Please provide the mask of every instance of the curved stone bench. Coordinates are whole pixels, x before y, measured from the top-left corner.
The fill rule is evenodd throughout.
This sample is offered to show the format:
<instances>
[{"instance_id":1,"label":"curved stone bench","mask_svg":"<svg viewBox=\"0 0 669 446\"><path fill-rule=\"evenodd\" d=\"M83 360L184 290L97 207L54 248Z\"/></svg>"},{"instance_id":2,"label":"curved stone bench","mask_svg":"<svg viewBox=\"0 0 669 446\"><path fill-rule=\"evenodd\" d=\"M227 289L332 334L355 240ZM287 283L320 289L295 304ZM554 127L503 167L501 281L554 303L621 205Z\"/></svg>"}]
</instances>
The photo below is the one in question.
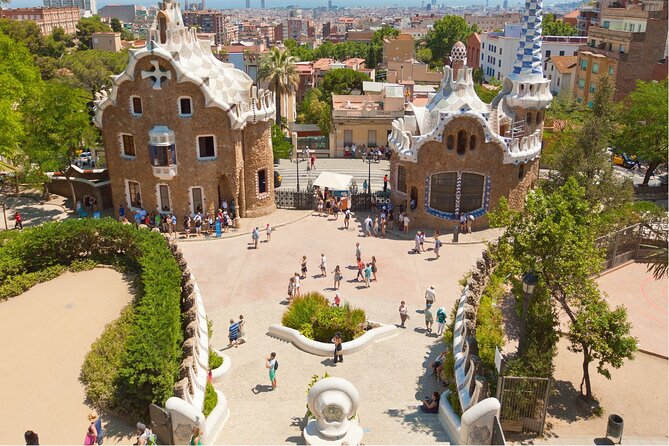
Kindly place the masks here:
<instances>
[{"instance_id":1,"label":"curved stone bench","mask_svg":"<svg viewBox=\"0 0 669 446\"><path fill-rule=\"evenodd\" d=\"M231 367L231 358L225 354L220 351L216 352L223 358L223 362L221 366L217 368L212 370L212 381L217 382L221 380L224 375L228 373Z\"/></svg>"},{"instance_id":2,"label":"curved stone bench","mask_svg":"<svg viewBox=\"0 0 669 446\"><path fill-rule=\"evenodd\" d=\"M218 401L216 406L210 414L205 418L202 412L194 408L191 404L180 398L172 397L167 400L165 406L166 411L170 414L174 431L174 444L187 444L191 434L191 430L192 426L198 426L202 433L202 444L213 444L218 434L230 415L228 403L225 397L220 391L216 390ZM177 426L185 426L185 429L176 429Z\"/></svg>"},{"instance_id":3,"label":"curved stone bench","mask_svg":"<svg viewBox=\"0 0 669 446\"><path fill-rule=\"evenodd\" d=\"M295 330L279 324L271 324L268 329L268 335L291 343L301 350L318 356L329 357L333 355L333 344L316 341L307 338ZM382 325L381 327L375 328L366 332L361 336L351 341L342 343L342 354L352 354L364 349L369 345L398 335L398 328L394 325Z\"/></svg>"}]
</instances>

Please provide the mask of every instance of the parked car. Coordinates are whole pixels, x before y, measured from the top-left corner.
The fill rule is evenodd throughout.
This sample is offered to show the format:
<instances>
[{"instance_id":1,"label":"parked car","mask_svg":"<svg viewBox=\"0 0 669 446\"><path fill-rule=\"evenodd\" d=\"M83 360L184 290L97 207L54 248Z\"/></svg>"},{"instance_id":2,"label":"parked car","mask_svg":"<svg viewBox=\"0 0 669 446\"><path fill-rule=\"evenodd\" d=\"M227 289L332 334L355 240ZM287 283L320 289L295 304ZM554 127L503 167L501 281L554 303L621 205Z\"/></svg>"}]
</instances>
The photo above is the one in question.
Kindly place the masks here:
<instances>
[{"instance_id":1,"label":"parked car","mask_svg":"<svg viewBox=\"0 0 669 446\"><path fill-rule=\"evenodd\" d=\"M621 166L628 169L639 168L641 167L640 161L634 156L630 156L624 153L616 154L618 153L613 153L611 157L612 163L615 165Z\"/></svg>"},{"instance_id":2,"label":"parked car","mask_svg":"<svg viewBox=\"0 0 669 446\"><path fill-rule=\"evenodd\" d=\"M282 181L282 177L275 169L274 174L274 188L277 188L281 186Z\"/></svg>"}]
</instances>

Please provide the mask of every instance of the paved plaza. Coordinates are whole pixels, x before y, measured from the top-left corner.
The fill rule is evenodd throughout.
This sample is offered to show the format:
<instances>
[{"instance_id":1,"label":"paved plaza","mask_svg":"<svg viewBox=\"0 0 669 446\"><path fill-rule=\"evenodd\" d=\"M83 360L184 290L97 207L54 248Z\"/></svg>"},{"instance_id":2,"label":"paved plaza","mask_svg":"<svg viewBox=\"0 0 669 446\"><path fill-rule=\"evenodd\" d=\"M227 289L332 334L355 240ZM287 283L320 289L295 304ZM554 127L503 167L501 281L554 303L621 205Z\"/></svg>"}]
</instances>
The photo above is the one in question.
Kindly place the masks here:
<instances>
[{"instance_id":1,"label":"paved plaza","mask_svg":"<svg viewBox=\"0 0 669 446\"><path fill-rule=\"evenodd\" d=\"M427 286L434 285L437 291L437 304L450 310L459 292L458 281L471 266L484 248L484 243L443 246L440 260L432 260L434 253L410 254L413 241L395 238L386 240L362 237L357 231L341 230L342 218L335 222L325 217L311 216L296 223L277 229L270 243L260 243L257 250L250 248L251 237L195 242L181 242L181 246L203 294L208 316L214 323L213 345L217 348L226 348L228 320L244 314L249 339L247 344L226 350L232 361L232 371L217 386L229 400L231 416L218 438L219 443L261 444L291 442L300 444L302 423L306 410L306 389L312 375L326 373L350 380L361 392L360 420L367 444L426 444L447 440L435 414L421 414L416 407L425 396L436 390L444 390L425 370L445 346L436 334L425 336L423 314L416 312L424 306L423 294ZM307 255L309 272L302 284L303 292L322 291L329 299L334 296L331 272L339 264L344 274L340 293L342 300L365 309L369 319L385 323L399 323L398 307L401 300L407 301L411 317L407 328L391 339L369 346L366 350L345 358L344 363L334 367L330 358L317 357L301 351L292 345L266 336L269 324L279 323L286 306L285 299L289 276L299 270L298 258ZM368 289L354 280L355 242L361 242L363 260L369 260L373 254L378 260L378 280ZM280 363L277 391L270 391L263 359L274 350ZM329 277L318 278L318 260L322 252L327 256Z\"/></svg>"}]
</instances>

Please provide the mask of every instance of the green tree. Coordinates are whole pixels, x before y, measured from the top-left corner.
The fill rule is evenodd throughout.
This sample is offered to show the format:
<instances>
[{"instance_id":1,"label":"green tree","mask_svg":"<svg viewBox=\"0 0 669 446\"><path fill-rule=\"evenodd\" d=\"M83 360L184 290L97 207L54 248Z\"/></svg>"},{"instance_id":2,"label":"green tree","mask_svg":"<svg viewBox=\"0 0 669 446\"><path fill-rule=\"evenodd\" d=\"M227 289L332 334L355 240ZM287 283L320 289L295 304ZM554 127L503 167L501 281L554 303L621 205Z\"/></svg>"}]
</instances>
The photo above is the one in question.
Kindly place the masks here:
<instances>
[{"instance_id":1,"label":"green tree","mask_svg":"<svg viewBox=\"0 0 669 446\"><path fill-rule=\"evenodd\" d=\"M636 348L636 341L630 334L630 328L625 309L621 307L611 310L592 277L599 271L602 259L600 250L595 245L598 223L598 209L592 209L586 197L586 190L570 177L564 184L549 194L540 189L528 194L524 211L517 212L509 210L507 201L502 198L499 208L490 215L491 226L507 226L494 253L500 263L501 272L519 278L525 271L532 270L539 278L539 285L546 288L554 302L567 316L570 322L569 338L572 350L583 354L583 377L581 385L581 396L587 400L593 399L589 371L590 364L595 360L598 373L610 379L609 367L619 368L625 359L632 359Z\"/></svg>"},{"instance_id":2,"label":"green tree","mask_svg":"<svg viewBox=\"0 0 669 446\"><path fill-rule=\"evenodd\" d=\"M119 19L114 17L114 18L111 19L110 23L111 29L115 32L121 32L122 28L123 30L123 26L121 23Z\"/></svg>"},{"instance_id":3,"label":"green tree","mask_svg":"<svg viewBox=\"0 0 669 446\"><path fill-rule=\"evenodd\" d=\"M612 89L608 76L602 75L598 80L592 108L584 111L584 119L581 125L572 121L575 130L563 133L555 141L550 153L546 157L546 163L552 168L544 187L548 190L553 190L565 184L569 178L575 178L586 191L586 196L592 207L604 211L611 211L627 205L633 198L632 181L620 179L615 173L607 149L611 145L618 107L612 100Z\"/></svg>"},{"instance_id":4,"label":"green tree","mask_svg":"<svg viewBox=\"0 0 669 446\"><path fill-rule=\"evenodd\" d=\"M345 95L350 94L354 91L362 91L363 82L372 80L366 74L349 68L337 69L329 70L324 77L321 87L323 100L330 101L331 94Z\"/></svg>"},{"instance_id":5,"label":"green tree","mask_svg":"<svg viewBox=\"0 0 669 446\"><path fill-rule=\"evenodd\" d=\"M491 103L492 101L498 94L501 89L501 87L486 86L475 84L474 87L477 94L482 101L486 103Z\"/></svg>"},{"instance_id":6,"label":"green tree","mask_svg":"<svg viewBox=\"0 0 669 446\"><path fill-rule=\"evenodd\" d=\"M27 20L14 20L2 18L0 21L0 31L16 42L20 42L28 48L31 53L36 54L43 45L44 43L44 38L41 33L40 29L35 22Z\"/></svg>"},{"instance_id":7,"label":"green tree","mask_svg":"<svg viewBox=\"0 0 669 446\"><path fill-rule=\"evenodd\" d=\"M543 20L542 32L544 36L572 36L577 34L577 29L570 24L560 20L556 20L554 14L549 13L544 15Z\"/></svg>"},{"instance_id":8,"label":"green tree","mask_svg":"<svg viewBox=\"0 0 669 446\"><path fill-rule=\"evenodd\" d=\"M300 106L298 113L298 122L303 123L316 124L324 135L329 135L331 128L331 99L323 100L323 92L317 88L313 88L306 92Z\"/></svg>"},{"instance_id":9,"label":"green tree","mask_svg":"<svg viewBox=\"0 0 669 446\"><path fill-rule=\"evenodd\" d=\"M621 125L616 139L617 147L629 154L635 155L649 164L644 177L643 184L647 185L656 168L660 165L667 163L668 141L668 134L669 130L667 122L668 109L667 102L668 93L667 80L660 82L646 82L639 80L634 91L627 98L619 121Z\"/></svg>"},{"instance_id":10,"label":"green tree","mask_svg":"<svg viewBox=\"0 0 669 446\"><path fill-rule=\"evenodd\" d=\"M428 33L426 37L426 45L432 52L432 58L433 64L443 65L449 55L454 44L458 41L465 43L474 31L474 28L470 27L465 21L463 17L450 15L444 17L435 22L433 27Z\"/></svg>"},{"instance_id":11,"label":"green tree","mask_svg":"<svg viewBox=\"0 0 669 446\"><path fill-rule=\"evenodd\" d=\"M80 49L87 49L92 48L92 34L96 32L108 32L112 30L109 25L101 22L101 18L98 15L87 18L85 17L80 19L76 26L76 36L79 41L79 45Z\"/></svg>"},{"instance_id":12,"label":"green tree","mask_svg":"<svg viewBox=\"0 0 669 446\"><path fill-rule=\"evenodd\" d=\"M390 37L397 37L400 31L390 26L384 25L383 27L375 31L372 36L369 48L369 53L367 57L367 67L374 68L382 61L383 51L383 43L385 38Z\"/></svg>"},{"instance_id":13,"label":"green tree","mask_svg":"<svg viewBox=\"0 0 669 446\"><path fill-rule=\"evenodd\" d=\"M290 56L294 57L295 61L312 61L316 58L314 50L309 46L304 44L300 45L296 40L292 39L288 39L284 41L284 45Z\"/></svg>"},{"instance_id":14,"label":"green tree","mask_svg":"<svg viewBox=\"0 0 669 446\"><path fill-rule=\"evenodd\" d=\"M299 75L295 66L296 61L289 51L274 47L262 58L258 75L259 79L267 81L270 89L274 92L276 103L276 122L281 124L281 99L283 95L290 94L297 90L299 79Z\"/></svg>"},{"instance_id":15,"label":"green tree","mask_svg":"<svg viewBox=\"0 0 669 446\"><path fill-rule=\"evenodd\" d=\"M26 100L38 92L41 86L40 74L26 45L15 41L0 31L0 156L12 159L20 153L21 141L25 133L23 112Z\"/></svg>"},{"instance_id":16,"label":"green tree","mask_svg":"<svg viewBox=\"0 0 669 446\"><path fill-rule=\"evenodd\" d=\"M71 187L73 209L76 202L73 185L70 179L71 164L77 150L94 143L97 135L96 130L92 127L88 112L88 102L92 100L92 95L84 90L74 88L56 80L45 82L42 94L29 99L26 109L26 129L25 146L27 169L38 175L51 171L60 171L67 179Z\"/></svg>"},{"instance_id":17,"label":"green tree","mask_svg":"<svg viewBox=\"0 0 669 446\"><path fill-rule=\"evenodd\" d=\"M429 64L432 62L432 58L433 58L431 49L429 48L421 48L417 50L416 57L419 61L424 63Z\"/></svg>"},{"instance_id":18,"label":"green tree","mask_svg":"<svg viewBox=\"0 0 669 446\"><path fill-rule=\"evenodd\" d=\"M88 50L84 51L76 51L64 56L59 63L59 68L67 68L73 75L62 79L74 87L83 88L93 93L98 91L104 86L110 86L111 82L110 76L121 73L126 68L128 61L128 56L127 51L115 52L96 50Z\"/></svg>"},{"instance_id":19,"label":"green tree","mask_svg":"<svg viewBox=\"0 0 669 446\"><path fill-rule=\"evenodd\" d=\"M288 159L292 150L292 145L289 139L285 135L279 125L273 124L271 129L273 154L275 160L282 159Z\"/></svg>"}]
</instances>

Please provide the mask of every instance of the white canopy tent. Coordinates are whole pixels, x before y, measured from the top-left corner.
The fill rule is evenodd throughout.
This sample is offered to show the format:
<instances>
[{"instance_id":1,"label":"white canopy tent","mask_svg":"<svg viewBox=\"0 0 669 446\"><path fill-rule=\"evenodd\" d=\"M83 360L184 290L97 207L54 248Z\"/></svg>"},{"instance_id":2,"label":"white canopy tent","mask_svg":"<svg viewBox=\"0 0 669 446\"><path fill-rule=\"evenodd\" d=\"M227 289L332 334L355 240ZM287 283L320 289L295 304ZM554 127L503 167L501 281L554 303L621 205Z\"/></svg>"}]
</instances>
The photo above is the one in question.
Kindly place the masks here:
<instances>
[{"instance_id":1,"label":"white canopy tent","mask_svg":"<svg viewBox=\"0 0 669 446\"><path fill-rule=\"evenodd\" d=\"M342 191L349 190L350 184L353 177L350 175L341 174L329 172L322 172L316 179L313 183L314 186L318 186L322 188L327 188L331 190L338 190Z\"/></svg>"}]
</instances>

